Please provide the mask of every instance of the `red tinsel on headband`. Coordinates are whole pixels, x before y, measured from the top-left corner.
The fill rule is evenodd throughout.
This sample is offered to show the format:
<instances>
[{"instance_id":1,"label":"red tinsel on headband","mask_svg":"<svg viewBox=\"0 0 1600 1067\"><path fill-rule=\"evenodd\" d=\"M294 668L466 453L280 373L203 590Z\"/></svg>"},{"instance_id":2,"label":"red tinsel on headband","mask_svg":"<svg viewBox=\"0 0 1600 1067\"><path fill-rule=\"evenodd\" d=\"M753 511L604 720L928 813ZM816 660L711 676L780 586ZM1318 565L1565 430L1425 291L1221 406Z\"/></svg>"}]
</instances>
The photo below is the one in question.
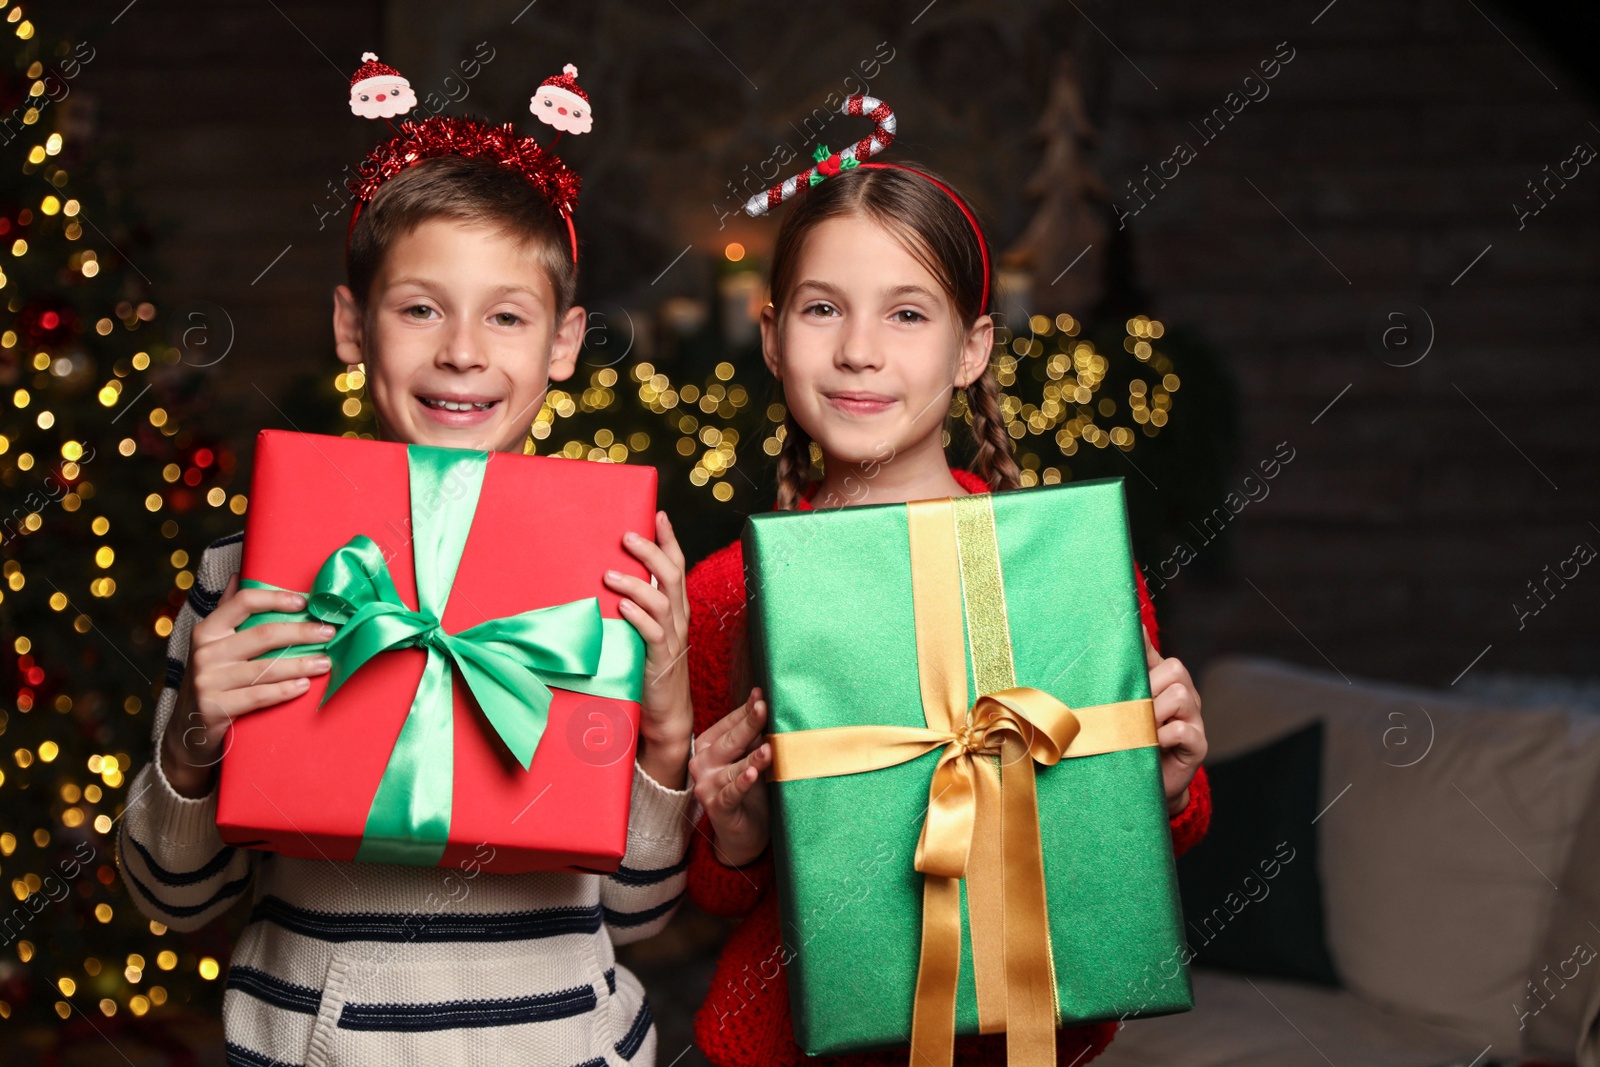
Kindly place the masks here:
<instances>
[{"instance_id":1,"label":"red tinsel on headband","mask_svg":"<svg viewBox=\"0 0 1600 1067\"><path fill-rule=\"evenodd\" d=\"M520 172L561 215L570 219L582 183L578 175L531 137L517 135L510 123L496 126L475 119L437 116L422 121L406 120L399 123L399 135L375 147L358 168L360 175L346 183L360 205L370 202L385 181L423 159L453 154L471 158L482 157Z\"/></svg>"}]
</instances>

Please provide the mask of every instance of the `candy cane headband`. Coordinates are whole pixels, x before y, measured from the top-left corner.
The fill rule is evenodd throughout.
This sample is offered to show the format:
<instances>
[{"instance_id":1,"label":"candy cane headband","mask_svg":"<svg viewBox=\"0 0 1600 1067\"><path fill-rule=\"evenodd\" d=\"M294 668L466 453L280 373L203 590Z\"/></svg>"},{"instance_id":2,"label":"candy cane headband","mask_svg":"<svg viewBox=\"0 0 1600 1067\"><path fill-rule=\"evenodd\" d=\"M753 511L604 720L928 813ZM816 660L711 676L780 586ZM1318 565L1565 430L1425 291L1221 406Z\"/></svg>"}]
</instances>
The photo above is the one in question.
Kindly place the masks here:
<instances>
[{"instance_id":1,"label":"candy cane headband","mask_svg":"<svg viewBox=\"0 0 1600 1067\"><path fill-rule=\"evenodd\" d=\"M918 176L935 185L954 202L971 227L980 250L983 268L983 283L980 313L987 309L990 290L991 267L987 243L977 218L960 196L943 182L917 169L894 163L864 161L880 152L894 141L897 129L896 118L887 104L877 98L858 94L847 98L840 107L840 114L869 117L876 124L873 132L840 152L832 153L824 146L819 146L814 153L815 165L750 198L743 207L747 215L759 218L803 190L850 169L895 169Z\"/></svg>"},{"instance_id":2,"label":"candy cane headband","mask_svg":"<svg viewBox=\"0 0 1600 1067\"><path fill-rule=\"evenodd\" d=\"M548 202L566 224L573 263L579 258L577 240L572 214L582 180L551 151L564 132L579 134L591 131L593 118L586 92L577 85L577 68L569 63L562 74L544 80L530 101L530 112L558 131L548 148L529 136L518 137L510 122L497 126L470 118L435 116L419 121L403 120L397 130L389 119L409 111L418 102L408 80L369 51L351 80L350 105L353 115L386 121L396 136L372 149L347 185L355 198L347 231L347 247L361 209L374 198L384 182L421 160L447 155L489 159L522 175Z\"/></svg>"}]
</instances>

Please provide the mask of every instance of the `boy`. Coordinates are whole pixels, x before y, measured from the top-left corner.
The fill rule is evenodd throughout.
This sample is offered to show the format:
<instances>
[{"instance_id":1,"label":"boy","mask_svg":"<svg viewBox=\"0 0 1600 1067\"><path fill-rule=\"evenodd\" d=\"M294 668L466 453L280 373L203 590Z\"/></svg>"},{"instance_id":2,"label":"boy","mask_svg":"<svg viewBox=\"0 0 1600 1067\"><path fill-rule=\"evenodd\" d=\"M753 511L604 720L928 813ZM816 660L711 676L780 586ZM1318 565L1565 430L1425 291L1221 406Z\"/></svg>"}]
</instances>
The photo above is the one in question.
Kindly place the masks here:
<instances>
[{"instance_id":1,"label":"boy","mask_svg":"<svg viewBox=\"0 0 1600 1067\"><path fill-rule=\"evenodd\" d=\"M684 891L688 837L698 810L685 786L692 713L682 653L687 627L683 558L664 513L657 512L657 545L630 532L625 545L652 573L657 584L612 572L604 577L648 647L626 857L616 874L468 874L433 868L296 859L223 845L216 827L216 770L231 717L271 706L302 692L329 667L325 657L254 660L265 650L331 637L318 623L275 623L237 631L251 612L302 609L298 594L237 588L243 534L226 537L207 547L169 643L167 677L154 722L155 757L134 781L119 835L119 863L131 896L147 916L176 930L195 930L252 890L253 909L230 964L222 1008L229 1065L447 1064L503 1060L520 1065L652 1065L657 1037L640 982L614 961L613 945L651 936L666 924ZM385 181L355 220L348 251L348 284L335 290L334 332L340 360L363 365L384 440L519 452L549 384L573 374L586 318L573 304L576 273L567 226L525 174L494 159L445 154L406 166Z\"/></svg>"}]
</instances>

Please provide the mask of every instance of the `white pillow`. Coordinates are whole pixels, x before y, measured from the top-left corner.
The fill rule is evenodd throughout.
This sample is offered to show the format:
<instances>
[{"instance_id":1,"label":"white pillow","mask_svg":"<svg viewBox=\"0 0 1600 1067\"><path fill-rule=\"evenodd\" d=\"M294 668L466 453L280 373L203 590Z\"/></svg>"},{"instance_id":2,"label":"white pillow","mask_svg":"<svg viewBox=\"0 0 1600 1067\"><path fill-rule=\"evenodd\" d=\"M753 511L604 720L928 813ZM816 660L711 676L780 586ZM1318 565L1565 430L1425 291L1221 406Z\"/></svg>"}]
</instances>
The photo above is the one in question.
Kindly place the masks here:
<instances>
[{"instance_id":1,"label":"white pillow","mask_svg":"<svg viewBox=\"0 0 1600 1067\"><path fill-rule=\"evenodd\" d=\"M1461 1031L1494 1046L1496 1057L1531 1050L1533 1026L1548 1011L1538 1044L1562 1045L1569 1058L1578 1042L1578 1017L1600 989L1600 959L1589 964L1554 998L1532 1000L1525 985L1544 964L1560 965L1565 957L1543 960L1560 880L1567 870L1577 829L1600 779L1600 719L1558 708L1505 711L1465 701L1440 691L1367 682L1351 685L1336 675L1260 660L1233 658L1216 662L1200 685L1213 759L1282 735L1314 718L1324 721L1323 808L1317 824L1330 949L1340 977L1350 990L1381 1007Z\"/></svg>"}]
</instances>

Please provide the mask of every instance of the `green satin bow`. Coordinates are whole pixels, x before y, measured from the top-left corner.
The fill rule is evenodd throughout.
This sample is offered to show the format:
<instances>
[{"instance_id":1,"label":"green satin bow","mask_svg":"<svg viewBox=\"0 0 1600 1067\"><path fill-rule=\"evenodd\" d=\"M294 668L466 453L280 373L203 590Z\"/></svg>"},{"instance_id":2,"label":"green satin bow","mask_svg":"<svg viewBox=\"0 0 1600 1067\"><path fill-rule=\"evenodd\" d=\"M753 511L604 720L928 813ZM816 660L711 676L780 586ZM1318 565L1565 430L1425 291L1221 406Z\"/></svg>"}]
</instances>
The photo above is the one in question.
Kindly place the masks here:
<instances>
[{"instance_id":1,"label":"green satin bow","mask_svg":"<svg viewBox=\"0 0 1600 1067\"><path fill-rule=\"evenodd\" d=\"M424 673L374 797L356 860L435 866L443 856L451 819L453 764L452 670L459 670L491 726L523 768L528 768L545 730L553 687L616 699L640 700L645 644L629 622L602 618L596 597L489 620L455 634L446 633L440 623L476 508L487 464L488 452L409 444L407 451L418 609L410 609L398 595L382 549L366 535L358 535L331 554L319 570L303 612L252 614L238 629L280 621L324 621L340 628L330 641L273 649L258 659L326 653L333 664L320 707L364 664L383 651L417 646L428 652ZM242 579L240 587L280 589L269 583Z\"/></svg>"}]
</instances>

